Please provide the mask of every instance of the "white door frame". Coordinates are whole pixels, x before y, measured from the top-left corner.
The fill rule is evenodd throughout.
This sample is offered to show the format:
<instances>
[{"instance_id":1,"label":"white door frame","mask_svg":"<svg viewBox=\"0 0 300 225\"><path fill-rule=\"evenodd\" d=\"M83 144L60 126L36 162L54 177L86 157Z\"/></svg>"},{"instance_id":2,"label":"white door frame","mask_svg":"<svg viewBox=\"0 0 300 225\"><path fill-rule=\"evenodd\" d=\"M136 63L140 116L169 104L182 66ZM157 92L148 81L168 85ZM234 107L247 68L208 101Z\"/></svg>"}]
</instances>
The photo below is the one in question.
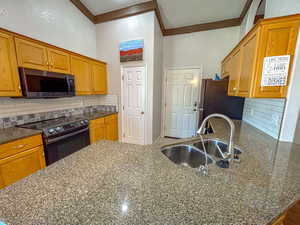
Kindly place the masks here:
<instances>
[{"instance_id":1,"label":"white door frame","mask_svg":"<svg viewBox=\"0 0 300 225\"><path fill-rule=\"evenodd\" d=\"M180 67L166 67L164 68L163 79L163 91L162 96L163 94L162 107L162 122L161 133L161 137L164 137L165 135L165 131L166 113L166 99L167 81L167 72L170 70L188 70L190 69L199 70L199 89L198 98L200 102L201 81L203 78L203 65L200 66L190 66L184 67L186 66ZM199 120L199 118L196 119Z\"/></svg>"},{"instance_id":2,"label":"white door frame","mask_svg":"<svg viewBox=\"0 0 300 225\"><path fill-rule=\"evenodd\" d=\"M121 65L121 78L120 76L121 82L121 116L122 120L121 127L122 125L121 132L121 138L122 142L125 142L125 136L124 138L125 130L125 116L123 108L125 100L124 95L124 82L123 78L124 74L124 69L128 68L143 67L145 68L145 106L144 113L145 111L144 118L144 136L145 134L144 141L144 145L148 143L149 138L152 138L148 136L153 134L146 131L148 131L148 123L145 121L149 121L147 120L150 119L150 115L148 111L148 77L147 64L143 63L136 63L130 62L132 63L128 64Z\"/></svg>"}]
</instances>

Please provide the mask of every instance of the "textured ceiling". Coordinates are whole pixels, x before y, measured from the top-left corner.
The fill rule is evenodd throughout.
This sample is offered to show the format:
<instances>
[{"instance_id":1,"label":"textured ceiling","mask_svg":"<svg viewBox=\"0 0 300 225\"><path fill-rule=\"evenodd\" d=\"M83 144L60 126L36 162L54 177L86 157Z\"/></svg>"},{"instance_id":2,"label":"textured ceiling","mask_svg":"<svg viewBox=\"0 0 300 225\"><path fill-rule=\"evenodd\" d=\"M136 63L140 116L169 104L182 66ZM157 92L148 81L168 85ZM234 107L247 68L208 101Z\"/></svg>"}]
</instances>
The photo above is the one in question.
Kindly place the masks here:
<instances>
[{"instance_id":1,"label":"textured ceiling","mask_svg":"<svg viewBox=\"0 0 300 225\"><path fill-rule=\"evenodd\" d=\"M238 18L240 15L247 0L157 0L159 5L163 20L166 28L172 28L205 23L218 21L227 19ZM136 4L146 2L150 0L81 0L84 5L95 15L101 14L107 12L126 7Z\"/></svg>"}]
</instances>

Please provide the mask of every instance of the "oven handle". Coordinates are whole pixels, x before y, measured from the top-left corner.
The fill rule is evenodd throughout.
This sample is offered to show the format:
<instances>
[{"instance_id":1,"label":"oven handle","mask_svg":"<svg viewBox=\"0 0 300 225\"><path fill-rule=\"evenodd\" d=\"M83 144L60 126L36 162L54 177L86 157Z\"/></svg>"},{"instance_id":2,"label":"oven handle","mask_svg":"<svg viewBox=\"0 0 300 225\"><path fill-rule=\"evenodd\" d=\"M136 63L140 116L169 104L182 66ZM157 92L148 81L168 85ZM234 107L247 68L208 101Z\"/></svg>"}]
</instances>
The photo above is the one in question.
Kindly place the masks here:
<instances>
[{"instance_id":1,"label":"oven handle","mask_svg":"<svg viewBox=\"0 0 300 225\"><path fill-rule=\"evenodd\" d=\"M74 136L81 133L85 132L89 130L88 126L87 128L74 132L73 132L69 134L67 134L63 136L51 139L47 139L46 142L46 144L51 144L57 142L66 138Z\"/></svg>"}]
</instances>

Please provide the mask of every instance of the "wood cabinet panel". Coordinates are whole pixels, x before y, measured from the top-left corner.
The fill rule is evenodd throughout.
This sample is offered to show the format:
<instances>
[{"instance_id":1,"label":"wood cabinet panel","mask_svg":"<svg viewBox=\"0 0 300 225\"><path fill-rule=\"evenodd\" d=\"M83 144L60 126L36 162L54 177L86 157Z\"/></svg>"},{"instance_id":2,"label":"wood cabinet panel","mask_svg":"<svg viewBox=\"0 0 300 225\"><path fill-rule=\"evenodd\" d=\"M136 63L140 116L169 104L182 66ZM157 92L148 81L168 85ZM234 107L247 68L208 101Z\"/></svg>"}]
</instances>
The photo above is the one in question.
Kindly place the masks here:
<instances>
[{"instance_id":1,"label":"wood cabinet panel","mask_svg":"<svg viewBox=\"0 0 300 225\"><path fill-rule=\"evenodd\" d=\"M35 147L39 146L43 144L42 140L41 135L36 135L34 136L21 139L15 141L0 145L0 159L4 159L5 158L16 154Z\"/></svg>"},{"instance_id":2,"label":"wood cabinet panel","mask_svg":"<svg viewBox=\"0 0 300 225\"><path fill-rule=\"evenodd\" d=\"M69 74L71 71L70 60L70 56L68 53L61 51L49 48L48 49L49 68L50 71L60 73L64 73Z\"/></svg>"},{"instance_id":3,"label":"wood cabinet panel","mask_svg":"<svg viewBox=\"0 0 300 225\"><path fill-rule=\"evenodd\" d=\"M93 94L92 85L92 75L90 61L83 58L75 56L71 56L71 71L75 78L76 94L79 95L88 95Z\"/></svg>"},{"instance_id":4,"label":"wood cabinet panel","mask_svg":"<svg viewBox=\"0 0 300 225\"><path fill-rule=\"evenodd\" d=\"M262 20L243 38L237 46L222 62L222 72L223 76L229 72L230 78L228 94L231 95L243 97L258 98L282 98L286 97L289 85L290 75L293 64L295 51L300 25L300 15L293 15L291 16L281 17ZM291 55L291 60L289 70L288 82L286 86L274 86L262 87L261 85L263 65L265 57L274 56L279 56L282 55ZM230 60L230 67L226 66Z\"/></svg>"},{"instance_id":5,"label":"wood cabinet panel","mask_svg":"<svg viewBox=\"0 0 300 225\"><path fill-rule=\"evenodd\" d=\"M117 113L112 115L90 121L90 137L91 143L94 143L101 140L108 140L117 141L118 139L118 117Z\"/></svg>"},{"instance_id":6,"label":"wood cabinet panel","mask_svg":"<svg viewBox=\"0 0 300 225\"><path fill-rule=\"evenodd\" d=\"M13 36L7 34L1 33L0 34L0 88L0 96L22 96L19 77L18 70L16 55L14 44Z\"/></svg>"},{"instance_id":7,"label":"wood cabinet panel","mask_svg":"<svg viewBox=\"0 0 300 225\"><path fill-rule=\"evenodd\" d=\"M107 117L105 117L106 131L106 140L110 140L114 141L118 140L118 118L116 114L112 115Z\"/></svg>"},{"instance_id":8,"label":"wood cabinet panel","mask_svg":"<svg viewBox=\"0 0 300 225\"><path fill-rule=\"evenodd\" d=\"M38 44L25 40L17 38L15 38L16 49L17 53L18 64L20 67L24 67L29 68L41 70L48 70L48 66L49 64L48 60L47 49L45 46Z\"/></svg>"},{"instance_id":9,"label":"wood cabinet panel","mask_svg":"<svg viewBox=\"0 0 300 225\"><path fill-rule=\"evenodd\" d=\"M273 56L287 55L291 55L290 72L292 67L296 43L298 34L299 26L299 21L295 22L286 22L267 24L263 26L262 30L262 34L261 44L259 47L258 66L257 77L255 87L255 91L254 96L258 97L279 98L286 97L288 86L284 86L266 87L261 87L261 76L263 65L263 61L264 57Z\"/></svg>"},{"instance_id":10,"label":"wood cabinet panel","mask_svg":"<svg viewBox=\"0 0 300 225\"><path fill-rule=\"evenodd\" d=\"M0 175L1 179L0 184L2 183L2 186L6 186L11 184L45 167L45 163L43 147L39 145L39 147L34 148L0 160Z\"/></svg>"},{"instance_id":11,"label":"wood cabinet panel","mask_svg":"<svg viewBox=\"0 0 300 225\"><path fill-rule=\"evenodd\" d=\"M230 73L228 91L228 95L233 96L235 96L237 92L238 88L238 83L240 75L241 69L241 48L239 47L233 52L232 57L231 69Z\"/></svg>"},{"instance_id":12,"label":"wood cabinet panel","mask_svg":"<svg viewBox=\"0 0 300 225\"><path fill-rule=\"evenodd\" d=\"M229 76L230 74L231 68L232 58L230 54L229 56L225 58L225 59L222 63L222 70L221 77L224 78Z\"/></svg>"},{"instance_id":13,"label":"wood cabinet panel","mask_svg":"<svg viewBox=\"0 0 300 225\"><path fill-rule=\"evenodd\" d=\"M93 90L94 94L107 94L107 75L106 66L107 65L94 62L91 63L92 69L92 78Z\"/></svg>"},{"instance_id":14,"label":"wood cabinet panel","mask_svg":"<svg viewBox=\"0 0 300 225\"><path fill-rule=\"evenodd\" d=\"M255 72L256 61L255 60L257 56L259 35L259 29L256 29L241 45L242 56L241 61L241 72L239 78L237 96L246 97L250 97L252 84L253 80L254 80Z\"/></svg>"}]
</instances>

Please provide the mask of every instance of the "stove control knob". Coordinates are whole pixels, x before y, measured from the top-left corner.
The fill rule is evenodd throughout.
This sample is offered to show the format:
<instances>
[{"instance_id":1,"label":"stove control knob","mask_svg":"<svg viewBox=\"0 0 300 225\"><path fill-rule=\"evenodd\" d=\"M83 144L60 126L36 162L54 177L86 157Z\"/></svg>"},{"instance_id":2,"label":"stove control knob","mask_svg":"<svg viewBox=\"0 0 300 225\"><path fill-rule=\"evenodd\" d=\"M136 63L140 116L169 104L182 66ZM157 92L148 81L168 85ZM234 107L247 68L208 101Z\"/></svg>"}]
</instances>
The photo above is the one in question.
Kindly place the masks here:
<instances>
[{"instance_id":1,"label":"stove control knob","mask_svg":"<svg viewBox=\"0 0 300 225\"><path fill-rule=\"evenodd\" d=\"M48 130L49 134L53 134L55 131L55 129L52 129L52 128Z\"/></svg>"},{"instance_id":2,"label":"stove control knob","mask_svg":"<svg viewBox=\"0 0 300 225\"><path fill-rule=\"evenodd\" d=\"M87 123L87 121L86 120L82 120L80 123L83 125L86 125Z\"/></svg>"}]
</instances>

